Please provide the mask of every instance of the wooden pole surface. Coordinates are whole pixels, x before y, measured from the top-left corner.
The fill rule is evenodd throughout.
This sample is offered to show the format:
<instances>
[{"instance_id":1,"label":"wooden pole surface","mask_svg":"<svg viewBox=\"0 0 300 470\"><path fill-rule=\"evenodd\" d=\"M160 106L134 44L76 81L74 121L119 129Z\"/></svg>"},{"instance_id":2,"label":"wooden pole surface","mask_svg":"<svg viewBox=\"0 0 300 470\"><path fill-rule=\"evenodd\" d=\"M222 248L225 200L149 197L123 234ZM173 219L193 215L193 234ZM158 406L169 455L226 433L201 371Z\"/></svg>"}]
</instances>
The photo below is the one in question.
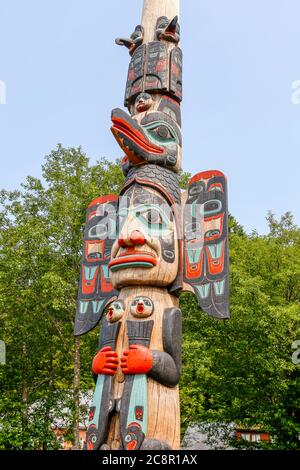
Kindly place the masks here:
<instances>
[{"instance_id":1,"label":"wooden pole surface","mask_svg":"<svg viewBox=\"0 0 300 470\"><path fill-rule=\"evenodd\" d=\"M179 0L144 0L142 19L141 23L144 28L144 42L146 43L155 40L155 30L157 19L162 16L165 16L170 19L174 18L175 16L179 16Z\"/></svg>"}]
</instances>

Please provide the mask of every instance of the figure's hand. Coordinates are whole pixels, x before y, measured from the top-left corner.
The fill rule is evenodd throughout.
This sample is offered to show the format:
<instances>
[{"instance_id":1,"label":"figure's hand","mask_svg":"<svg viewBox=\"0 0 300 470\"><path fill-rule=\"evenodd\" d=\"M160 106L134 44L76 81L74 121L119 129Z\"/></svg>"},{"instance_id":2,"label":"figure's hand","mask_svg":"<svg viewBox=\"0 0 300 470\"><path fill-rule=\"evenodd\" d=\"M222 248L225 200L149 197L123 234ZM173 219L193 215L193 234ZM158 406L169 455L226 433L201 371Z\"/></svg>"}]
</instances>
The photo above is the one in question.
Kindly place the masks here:
<instances>
[{"instance_id":1,"label":"figure's hand","mask_svg":"<svg viewBox=\"0 0 300 470\"><path fill-rule=\"evenodd\" d=\"M152 354L150 349L141 345L132 345L129 350L124 350L121 360L121 366L123 374L147 374L151 369L153 365L153 361Z\"/></svg>"},{"instance_id":2,"label":"figure's hand","mask_svg":"<svg viewBox=\"0 0 300 470\"><path fill-rule=\"evenodd\" d=\"M115 375L119 362L117 352L113 351L111 347L106 347L101 349L93 359L92 368L93 373L96 374Z\"/></svg>"}]
</instances>

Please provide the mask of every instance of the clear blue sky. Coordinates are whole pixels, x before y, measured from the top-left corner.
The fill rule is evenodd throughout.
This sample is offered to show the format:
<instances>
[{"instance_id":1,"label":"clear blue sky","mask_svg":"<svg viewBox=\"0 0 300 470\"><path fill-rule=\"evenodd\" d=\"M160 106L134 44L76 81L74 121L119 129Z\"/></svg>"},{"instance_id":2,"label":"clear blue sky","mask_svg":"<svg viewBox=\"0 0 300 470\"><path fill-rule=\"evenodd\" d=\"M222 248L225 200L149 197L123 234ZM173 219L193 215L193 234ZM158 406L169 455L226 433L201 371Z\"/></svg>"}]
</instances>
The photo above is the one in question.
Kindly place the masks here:
<instances>
[{"instance_id":1,"label":"clear blue sky","mask_svg":"<svg viewBox=\"0 0 300 470\"><path fill-rule=\"evenodd\" d=\"M184 152L184 169L194 174L205 169L221 169L228 177L230 192L230 211L247 230L255 228L261 233L266 233L265 215L271 209L278 216L287 211L294 212L296 222L300 225L300 151L300 106L291 104L292 82L300 79L300 4L298 0L181 0L182 47L184 51L184 101L183 110ZM0 156L1 160L0 187L15 189L29 174L39 177L44 156L60 142L65 146L82 146L93 162L102 156L112 159L123 155L109 130L111 109L122 105L129 57L125 49L114 45L114 37L127 35L140 20L142 0L42 0L0 0L0 80L5 81L7 89L6 105L0 105Z\"/></svg>"}]
</instances>

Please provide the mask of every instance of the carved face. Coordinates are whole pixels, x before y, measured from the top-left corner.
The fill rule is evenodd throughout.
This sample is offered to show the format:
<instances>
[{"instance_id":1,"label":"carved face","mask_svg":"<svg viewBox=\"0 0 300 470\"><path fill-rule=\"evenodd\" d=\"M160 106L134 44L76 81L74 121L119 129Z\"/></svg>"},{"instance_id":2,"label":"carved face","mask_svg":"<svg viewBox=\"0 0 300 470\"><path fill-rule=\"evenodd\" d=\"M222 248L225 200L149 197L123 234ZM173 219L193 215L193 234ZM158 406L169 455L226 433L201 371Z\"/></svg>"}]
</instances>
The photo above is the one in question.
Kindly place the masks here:
<instances>
[{"instance_id":1,"label":"carved face","mask_svg":"<svg viewBox=\"0 0 300 470\"><path fill-rule=\"evenodd\" d=\"M140 298L135 298L132 302L130 307L130 311L132 315L138 318L146 318L152 315L153 314L154 306L152 300L146 297L138 297Z\"/></svg>"},{"instance_id":2,"label":"carved face","mask_svg":"<svg viewBox=\"0 0 300 470\"><path fill-rule=\"evenodd\" d=\"M120 320L123 316L125 311L125 307L123 301L119 300L118 300L114 302L108 307L108 311L106 317L108 322L113 323L114 323Z\"/></svg>"},{"instance_id":3,"label":"carved face","mask_svg":"<svg viewBox=\"0 0 300 470\"><path fill-rule=\"evenodd\" d=\"M135 114L137 114L141 112L144 112L150 109L153 105L153 100L152 96L148 93L142 93L136 98L135 105Z\"/></svg>"},{"instance_id":4,"label":"carved face","mask_svg":"<svg viewBox=\"0 0 300 470\"><path fill-rule=\"evenodd\" d=\"M133 166L141 164L146 162L160 165L176 172L181 168L182 152L182 144L181 131L179 126L175 120L177 114L172 115L172 108L165 105L164 109L168 109L169 113L159 111L161 110L140 113L132 118L130 115L119 109L113 110L112 115L113 126L111 130L122 149Z\"/></svg>"},{"instance_id":5,"label":"carved face","mask_svg":"<svg viewBox=\"0 0 300 470\"><path fill-rule=\"evenodd\" d=\"M175 280L178 268L178 253L177 232L175 219L171 209L164 198L154 189L136 184L125 192L120 201L119 210L119 235L112 248L110 267L111 281L115 288L119 289L125 286L136 285L167 286Z\"/></svg>"}]
</instances>

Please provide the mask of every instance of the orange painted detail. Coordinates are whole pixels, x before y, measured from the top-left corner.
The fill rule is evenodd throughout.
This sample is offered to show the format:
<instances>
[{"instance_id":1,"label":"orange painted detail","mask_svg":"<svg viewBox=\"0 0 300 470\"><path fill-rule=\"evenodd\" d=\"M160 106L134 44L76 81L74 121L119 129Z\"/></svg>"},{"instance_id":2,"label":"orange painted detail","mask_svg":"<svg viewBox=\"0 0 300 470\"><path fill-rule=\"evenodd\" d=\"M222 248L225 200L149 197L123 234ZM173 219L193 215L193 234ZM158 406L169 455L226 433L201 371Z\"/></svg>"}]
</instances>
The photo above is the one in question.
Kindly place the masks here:
<instances>
[{"instance_id":1,"label":"orange painted detail","mask_svg":"<svg viewBox=\"0 0 300 470\"><path fill-rule=\"evenodd\" d=\"M139 231L138 230L134 230L130 235L129 241L122 236L122 233L120 236L118 240L118 245L121 247L125 247L129 245L129 244L136 245L144 245L145 243L145 238L143 234Z\"/></svg>"},{"instance_id":2,"label":"orange painted detail","mask_svg":"<svg viewBox=\"0 0 300 470\"><path fill-rule=\"evenodd\" d=\"M135 142L138 146L142 148L148 152L156 154L163 154L164 150L161 148L153 144L148 140L146 140L145 136L140 132L132 127L123 119L119 117L112 117L113 125L111 129L114 135L118 138L118 133L120 132Z\"/></svg>"},{"instance_id":3,"label":"orange painted detail","mask_svg":"<svg viewBox=\"0 0 300 470\"><path fill-rule=\"evenodd\" d=\"M188 258L188 256L186 253L186 277L189 279L198 279L201 275L203 271L203 268L204 252L202 248L198 263L191 263ZM190 250L192 242L188 244L187 250Z\"/></svg>"},{"instance_id":4,"label":"orange painted detail","mask_svg":"<svg viewBox=\"0 0 300 470\"><path fill-rule=\"evenodd\" d=\"M222 177L226 179L225 175L221 172L217 170L210 170L208 171L202 172L197 174L192 178L190 179L189 184L190 185L201 180L208 180L214 177Z\"/></svg>"},{"instance_id":5,"label":"orange painted detail","mask_svg":"<svg viewBox=\"0 0 300 470\"><path fill-rule=\"evenodd\" d=\"M221 257L217 259L213 259L210 254L209 247L206 247L207 258L208 262L208 269L210 274L215 275L220 274L222 273L224 269L225 251L225 244L226 242L224 240L223 244Z\"/></svg>"},{"instance_id":6,"label":"orange painted detail","mask_svg":"<svg viewBox=\"0 0 300 470\"><path fill-rule=\"evenodd\" d=\"M140 345L131 345L129 350L124 350L121 360L121 366L123 374L147 374L151 369L153 365L153 361L152 354L150 349L144 346Z\"/></svg>"},{"instance_id":7,"label":"orange painted detail","mask_svg":"<svg viewBox=\"0 0 300 470\"><path fill-rule=\"evenodd\" d=\"M89 280L86 279L85 274L85 269L83 265L82 268L82 293L86 295L89 295L94 293L95 291L99 268L96 269L95 272L93 279Z\"/></svg>"},{"instance_id":8,"label":"orange painted detail","mask_svg":"<svg viewBox=\"0 0 300 470\"><path fill-rule=\"evenodd\" d=\"M113 351L111 347L105 347L100 350L94 358L92 364L92 370L94 374L115 375L117 370L119 362L117 352Z\"/></svg>"},{"instance_id":9,"label":"orange painted detail","mask_svg":"<svg viewBox=\"0 0 300 470\"><path fill-rule=\"evenodd\" d=\"M104 293L108 293L112 291L113 290L113 286L110 280L110 278L106 278L104 275L103 267L101 265L100 270L100 292Z\"/></svg>"},{"instance_id":10,"label":"orange painted detail","mask_svg":"<svg viewBox=\"0 0 300 470\"><path fill-rule=\"evenodd\" d=\"M96 262L104 259L104 251L105 241L103 240L97 240L93 241L87 240L86 243L86 247L85 254L87 263L88 262ZM97 258L92 258L89 256L93 253L99 253L101 257ZM94 248L98 247L97 251L93 250L93 246Z\"/></svg>"},{"instance_id":11,"label":"orange painted detail","mask_svg":"<svg viewBox=\"0 0 300 470\"><path fill-rule=\"evenodd\" d=\"M142 254L131 255L127 256L126 255L122 255L115 259L110 262L108 266L111 268L115 266L123 264L139 262L142 263L149 263L156 267L157 263L157 259L155 256L148 254L144 254L140 253Z\"/></svg>"}]
</instances>

